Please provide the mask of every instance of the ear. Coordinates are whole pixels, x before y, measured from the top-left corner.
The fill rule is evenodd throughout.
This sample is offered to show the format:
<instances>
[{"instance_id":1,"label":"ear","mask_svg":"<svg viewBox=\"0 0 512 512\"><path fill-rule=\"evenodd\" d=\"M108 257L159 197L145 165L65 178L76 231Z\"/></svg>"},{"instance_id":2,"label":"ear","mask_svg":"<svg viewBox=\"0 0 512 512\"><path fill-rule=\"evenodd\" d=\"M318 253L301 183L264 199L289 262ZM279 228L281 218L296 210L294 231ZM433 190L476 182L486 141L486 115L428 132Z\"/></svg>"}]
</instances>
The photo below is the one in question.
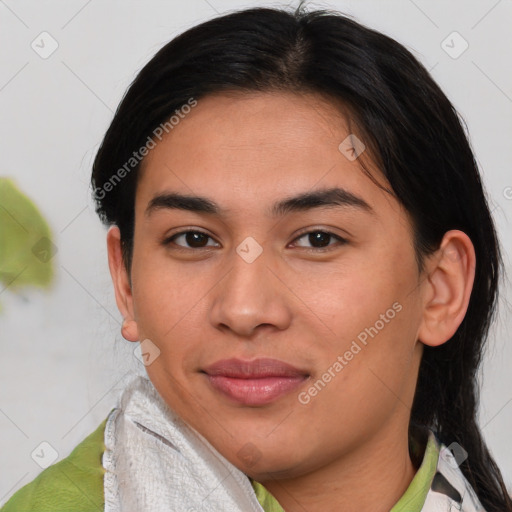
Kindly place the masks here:
<instances>
[{"instance_id":1,"label":"ear","mask_svg":"<svg viewBox=\"0 0 512 512\"><path fill-rule=\"evenodd\" d=\"M114 225L109 228L107 235L108 263L115 291L115 297L118 308L124 319L121 330L123 337L129 341L139 341L139 337L137 325L134 315L133 300L131 288L127 270L124 264L122 257L120 231L118 227Z\"/></svg>"},{"instance_id":2,"label":"ear","mask_svg":"<svg viewBox=\"0 0 512 512\"><path fill-rule=\"evenodd\" d=\"M445 233L439 248L434 255L430 257L426 266L427 278L423 284L425 288L423 308L423 316L418 333L417 339L427 345L436 346L443 344L452 337L463 320L467 310L474 281L476 257L473 245L469 237L460 230L452 230Z\"/></svg>"}]
</instances>

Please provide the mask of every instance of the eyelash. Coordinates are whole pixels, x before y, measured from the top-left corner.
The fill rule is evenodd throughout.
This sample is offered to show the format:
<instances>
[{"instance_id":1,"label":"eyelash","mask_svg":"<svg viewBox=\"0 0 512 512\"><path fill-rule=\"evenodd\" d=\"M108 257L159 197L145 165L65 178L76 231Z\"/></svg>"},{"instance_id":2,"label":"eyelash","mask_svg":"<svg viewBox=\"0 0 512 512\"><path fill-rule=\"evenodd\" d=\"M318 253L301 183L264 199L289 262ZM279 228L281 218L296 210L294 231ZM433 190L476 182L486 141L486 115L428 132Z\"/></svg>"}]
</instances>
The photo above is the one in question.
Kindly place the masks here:
<instances>
[{"instance_id":1,"label":"eyelash","mask_svg":"<svg viewBox=\"0 0 512 512\"><path fill-rule=\"evenodd\" d=\"M344 245L349 242L345 239L328 231L317 229L304 232L298 235L293 241L299 240L305 236L316 233L320 233L329 236L338 240L339 244L331 245L324 247L316 248L318 247L302 248L311 252L327 252L338 246ZM173 243L176 238L191 233L199 233L213 240L211 236L204 232L199 230L186 230L174 234L171 236L163 240L162 245L169 246ZM205 250L214 246L208 246L196 248L179 246L181 245L174 244L173 250L186 251Z\"/></svg>"}]
</instances>

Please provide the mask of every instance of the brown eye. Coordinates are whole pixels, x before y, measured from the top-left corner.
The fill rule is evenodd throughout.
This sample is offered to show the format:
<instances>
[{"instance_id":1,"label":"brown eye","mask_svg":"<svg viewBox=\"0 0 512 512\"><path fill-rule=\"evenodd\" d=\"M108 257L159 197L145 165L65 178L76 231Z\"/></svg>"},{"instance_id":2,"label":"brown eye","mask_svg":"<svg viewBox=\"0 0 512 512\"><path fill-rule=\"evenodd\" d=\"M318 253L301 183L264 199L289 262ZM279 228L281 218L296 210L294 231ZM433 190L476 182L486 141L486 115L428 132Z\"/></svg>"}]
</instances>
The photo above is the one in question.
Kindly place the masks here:
<instances>
[{"instance_id":1,"label":"brown eye","mask_svg":"<svg viewBox=\"0 0 512 512\"><path fill-rule=\"evenodd\" d=\"M331 239L335 239L339 242L338 245L342 245L348 242L344 239L332 233L325 231L317 230L315 231L311 231L303 234L295 240L299 240L307 237L307 241L312 245L309 248L321 250L332 246L333 244L330 243ZM300 247L304 247L308 248L308 246L301 245L299 244Z\"/></svg>"},{"instance_id":2,"label":"brown eye","mask_svg":"<svg viewBox=\"0 0 512 512\"><path fill-rule=\"evenodd\" d=\"M208 239L214 240L208 235L200 231L194 231L191 230L178 233L164 240L163 245L169 245L172 243L182 248L187 249L199 249L208 247L212 247L212 245L207 245ZM182 243L176 243L179 239L187 245L182 245Z\"/></svg>"}]
</instances>

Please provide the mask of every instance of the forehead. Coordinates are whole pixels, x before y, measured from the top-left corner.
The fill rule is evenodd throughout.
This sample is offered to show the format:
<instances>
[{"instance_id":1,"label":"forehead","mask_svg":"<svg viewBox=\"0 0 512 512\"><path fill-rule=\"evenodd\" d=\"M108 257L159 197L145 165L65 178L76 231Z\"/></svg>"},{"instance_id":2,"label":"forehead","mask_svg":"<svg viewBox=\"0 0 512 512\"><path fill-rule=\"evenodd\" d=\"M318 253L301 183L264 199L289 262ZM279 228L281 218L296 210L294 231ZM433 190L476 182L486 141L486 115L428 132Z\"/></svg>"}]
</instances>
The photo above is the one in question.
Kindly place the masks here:
<instances>
[{"instance_id":1,"label":"forehead","mask_svg":"<svg viewBox=\"0 0 512 512\"><path fill-rule=\"evenodd\" d=\"M197 101L197 105L184 115L144 159L137 189L136 210L144 209L157 192L166 190L204 197L215 195L216 202L233 212L249 209L263 210L278 199L318 188L338 186L360 197L383 194L362 170L360 163L363 157L366 166L372 166L372 161L364 153L356 160L344 151L346 140L352 141L351 123L343 114L343 106L316 95L281 92L263 93L230 93L209 95ZM383 175L373 166L372 174L385 185Z\"/></svg>"}]
</instances>

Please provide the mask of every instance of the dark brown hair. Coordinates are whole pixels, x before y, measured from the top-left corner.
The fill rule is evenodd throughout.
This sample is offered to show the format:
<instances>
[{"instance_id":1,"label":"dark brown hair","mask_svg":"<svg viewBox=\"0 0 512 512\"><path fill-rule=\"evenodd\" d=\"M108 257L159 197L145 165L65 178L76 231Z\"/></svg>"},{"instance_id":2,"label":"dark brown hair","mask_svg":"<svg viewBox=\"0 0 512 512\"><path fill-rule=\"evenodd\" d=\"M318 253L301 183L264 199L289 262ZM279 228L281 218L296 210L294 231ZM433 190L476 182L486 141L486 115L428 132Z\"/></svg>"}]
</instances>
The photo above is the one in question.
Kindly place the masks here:
<instances>
[{"instance_id":1,"label":"dark brown hair","mask_svg":"<svg viewBox=\"0 0 512 512\"><path fill-rule=\"evenodd\" d=\"M417 257L419 261L437 249L445 232L452 229L462 230L472 239L476 253L476 274L467 314L453 337L441 346L424 348L411 415L411 425L423 425L433 429L446 445L456 442L468 452L468 458L459 466L488 512L512 512L512 502L506 491L502 476L485 443L477 423L478 387L476 376L496 304L501 258L496 233L474 156L457 112L426 70L408 50L391 38L368 28L339 13L325 10L305 12L300 8L293 12L277 9L253 8L218 17L187 30L164 46L140 72L127 91L105 136L94 162L91 181L99 215L104 223L119 225L126 268L130 271L133 246L135 194L139 164L129 167L121 180L113 182L112 178L146 142L157 127L193 98L197 100L211 93L230 90L251 92L281 90L315 93L337 99L349 108L397 198L409 212L414 226Z\"/></svg>"}]
</instances>

